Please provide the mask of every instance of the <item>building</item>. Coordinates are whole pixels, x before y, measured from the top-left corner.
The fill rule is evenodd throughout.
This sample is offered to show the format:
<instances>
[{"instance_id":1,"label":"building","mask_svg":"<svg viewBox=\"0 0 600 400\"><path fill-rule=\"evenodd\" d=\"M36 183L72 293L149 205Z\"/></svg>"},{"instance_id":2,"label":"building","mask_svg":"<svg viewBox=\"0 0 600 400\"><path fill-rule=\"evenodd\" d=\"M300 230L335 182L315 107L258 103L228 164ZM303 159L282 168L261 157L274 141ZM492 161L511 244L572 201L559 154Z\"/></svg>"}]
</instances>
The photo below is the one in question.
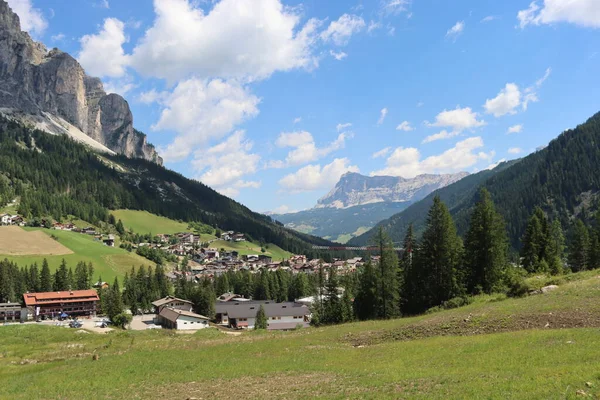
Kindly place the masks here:
<instances>
[{"instance_id":1,"label":"building","mask_svg":"<svg viewBox=\"0 0 600 400\"><path fill-rule=\"evenodd\" d=\"M40 318L52 318L57 317L64 313L70 316L87 317L92 317L96 315L99 298L95 290L90 289L88 290L81 290L54 292L32 293L27 293L23 295L25 304L28 309L30 314L33 315L36 320Z\"/></svg>"},{"instance_id":2,"label":"building","mask_svg":"<svg viewBox=\"0 0 600 400\"><path fill-rule=\"evenodd\" d=\"M115 245L115 239L114 235L110 234L108 236L102 239L103 244L110 247L114 247Z\"/></svg>"},{"instance_id":3,"label":"building","mask_svg":"<svg viewBox=\"0 0 600 400\"><path fill-rule=\"evenodd\" d=\"M164 328L180 330L197 330L209 327L209 318L189 311L182 310L165 307L164 306L158 315L158 323L164 327Z\"/></svg>"},{"instance_id":4,"label":"building","mask_svg":"<svg viewBox=\"0 0 600 400\"><path fill-rule=\"evenodd\" d=\"M26 310L23 311L21 305L18 303L0 303L0 321L8 322L9 321L19 321L23 318L24 320L26 317Z\"/></svg>"},{"instance_id":5,"label":"building","mask_svg":"<svg viewBox=\"0 0 600 400\"><path fill-rule=\"evenodd\" d=\"M305 327L309 326L311 312L307 306L293 302L286 302L278 303L270 301L248 301L244 302L230 301L228 302L217 302L215 306L216 318L218 323L225 324L236 329L254 329L256 315L261 305L263 306L267 320L267 330L291 330L297 328L298 325Z\"/></svg>"},{"instance_id":6,"label":"building","mask_svg":"<svg viewBox=\"0 0 600 400\"><path fill-rule=\"evenodd\" d=\"M151 304L155 307L155 312L157 315L160 314L163 309L167 308L184 311L191 312L193 303L190 301L181 299L171 296L167 296L163 298L155 301Z\"/></svg>"}]
</instances>

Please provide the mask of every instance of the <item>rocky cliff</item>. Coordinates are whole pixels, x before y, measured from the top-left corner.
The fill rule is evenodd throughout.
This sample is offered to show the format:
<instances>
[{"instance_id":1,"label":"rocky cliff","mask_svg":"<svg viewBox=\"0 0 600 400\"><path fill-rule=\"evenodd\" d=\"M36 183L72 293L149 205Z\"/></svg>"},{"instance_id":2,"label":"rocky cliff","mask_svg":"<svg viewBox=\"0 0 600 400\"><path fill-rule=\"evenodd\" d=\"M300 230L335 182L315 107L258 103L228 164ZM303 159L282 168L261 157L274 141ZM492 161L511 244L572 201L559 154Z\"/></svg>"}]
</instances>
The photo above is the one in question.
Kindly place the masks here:
<instances>
[{"instance_id":1,"label":"rocky cliff","mask_svg":"<svg viewBox=\"0 0 600 400\"><path fill-rule=\"evenodd\" d=\"M19 18L10 8L5 0L0 0L0 111L26 121L52 133L65 133L100 150L110 151L132 157L142 158L162 164L162 160L152 145L146 142L146 136L133 128L133 117L127 102L119 95L106 93L100 80L86 75L80 64L68 54L57 49L47 50L43 44L33 41L28 33L21 31Z\"/></svg>"},{"instance_id":2,"label":"rocky cliff","mask_svg":"<svg viewBox=\"0 0 600 400\"><path fill-rule=\"evenodd\" d=\"M368 177L357 173L347 173L342 176L334 189L318 201L317 208L331 207L336 208L346 208L361 205L383 202L414 202L422 199L435 190L444 187L461 179L469 174L465 172L460 173L436 175L424 174L411 179L406 179L401 177L383 176Z\"/></svg>"}]
</instances>

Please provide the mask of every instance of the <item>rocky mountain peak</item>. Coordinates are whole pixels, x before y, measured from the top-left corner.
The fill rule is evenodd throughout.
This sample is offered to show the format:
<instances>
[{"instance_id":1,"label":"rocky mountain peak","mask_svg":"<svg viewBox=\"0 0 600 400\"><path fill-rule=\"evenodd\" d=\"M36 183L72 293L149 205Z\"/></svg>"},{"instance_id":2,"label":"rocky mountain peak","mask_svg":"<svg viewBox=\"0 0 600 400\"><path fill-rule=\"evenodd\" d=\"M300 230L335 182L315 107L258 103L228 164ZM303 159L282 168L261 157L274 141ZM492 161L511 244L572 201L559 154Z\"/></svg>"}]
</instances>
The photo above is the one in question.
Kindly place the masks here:
<instances>
[{"instance_id":1,"label":"rocky mountain peak","mask_svg":"<svg viewBox=\"0 0 600 400\"><path fill-rule=\"evenodd\" d=\"M420 200L435 190L444 187L465 177L469 174L465 172L453 174L444 174L440 175L424 174L411 179L391 176L365 176L358 173L348 172L342 176L334 188L326 195L318 200L317 208L346 208L361 205L383 202L412 202Z\"/></svg>"},{"instance_id":2,"label":"rocky mountain peak","mask_svg":"<svg viewBox=\"0 0 600 400\"><path fill-rule=\"evenodd\" d=\"M88 77L78 61L70 55L56 48L48 51L44 45L33 40L28 33L21 31L19 18L10 8L5 0L0 0L0 112L32 124L38 128L56 134L66 134L93 147L98 150L123 154L129 157L138 157L162 164L162 160L152 145L148 144L145 135L133 128L133 117L127 101L119 95L106 93L99 78Z\"/></svg>"}]
</instances>

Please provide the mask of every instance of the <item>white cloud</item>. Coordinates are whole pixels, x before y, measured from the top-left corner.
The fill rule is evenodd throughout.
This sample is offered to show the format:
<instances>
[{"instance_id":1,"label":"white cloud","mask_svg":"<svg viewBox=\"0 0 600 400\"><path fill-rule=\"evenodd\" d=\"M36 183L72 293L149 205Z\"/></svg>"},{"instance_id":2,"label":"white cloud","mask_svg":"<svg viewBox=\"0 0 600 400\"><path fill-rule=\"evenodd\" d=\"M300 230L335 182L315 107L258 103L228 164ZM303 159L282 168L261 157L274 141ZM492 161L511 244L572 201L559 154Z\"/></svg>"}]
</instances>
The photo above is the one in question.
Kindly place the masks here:
<instances>
[{"instance_id":1,"label":"white cloud","mask_svg":"<svg viewBox=\"0 0 600 400\"><path fill-rule=\"evenodd\" d=\"M424 144L439 140L448 139L456 136L460 134L461 133L457 131L453 131L449 132L446 130L442 130L442 131L436 134L430 135L425 138L422 142Z\"/></svg>"},{"instance_id":2,"label":"white cloud","mask_svg":"<svg viewBox=\"0 0 600 400\"><path fill-rule=\"evenodd\" d=\"M483 23L490 22L498 19L498 17L496 16L491 15L483 18L480 22Z\"/></svg>"},{"instance_id":3,"label":"white cloud","mask_svg":"<svg viewBox=\"0 0 600 400\"><path fill-rule=\"evenodd\" d=\"M128 41L124 31L124 23L115 18L106 18L104 22L103 26L99 33L92 35L85 35L80 39L81 49L77 57L80 63L89 75L103 77L123 77L126 73L126 67L129 62L129 56L125 54L122 45Z\"/></svg>"},{"instance_id":4,"label":"white cloud","mask_svg":"<svg viewBox=\"0 0 600 400\"><path fill-rule=\"evenodd\" d=\"M229 133L239 124L259 113L258 106L260 99L250 93L248 89L234 81L226 81L219 79L207 80L189 79L179 83L171 93L165 96L162 102L164 107L158 122L151 127L154 131L167 130L173 130L178 134L173 142L165 148L160 150L165 160L180 160L188 156L195 146L206 143L211 139L218 139Z\"/></svg>"},{"instance_id":5,"label":"white cloud","mask_svg":"<svg viewBox=\"0 0 600 400\"><path fill-rule=\"evenodd\" d=\"M193 75L198 78L221 77L227 79L234 78L246 81L260 80L268 77L276 71L287 71L300 68L313 69L319 60L312 54L317 38L317 30L321 22L313 18L300 27L301 13L300 8L286 7L278 0L254 0L250 3L244 0L220 0L207 14L200 8L199 2L187 0L154 0L156 17L152 27L148 29L133 51L132 64L141 74L167 79L172 82Z\"/></svg>"},{"instance_id":6,"label":"white cloud","mask_svg":"<svg viewBox=\"0 0 600 400\"><path fill-rule=\"evenodd\" d=\"M506 161L506 160L507 159L503 158L494 163L492 163L485 168L485 170L491 170L495 168L500 164Z\"/></svg>"},{"instance_id":7,"label":"white cloud","mask_svg":"<svg viewBox=\"0 0 600 400\"><path fill-rule=\"evenodd\" d=\"M347 53L343 52L344 51L336 52L330 49L330 55L336 59L336 60L340 61L347 57L348 56Z\"/></svg>"},{"instance_id":8,"label":"white cloud","mask_svg":"<svg viewBox=\"0 0 600 400\"><path fill-rule=\"evenodd\" d=\"M57 33L59 34L53 35L51 36L51 40L54 42L56 42L64 40L66 36L62 33Z\"/></svg>"},{"instance_id":9,"label":"white cloud","mask_svg":"<svg viewBox=\"0 0 600 400\"><path fill-rule=\"evenodd\" d=\"M454 131L460 133L466 129L474 129L485 125L486 124L484 120L478 120L478 113L475 112L469 107L462 108L458 107L456 109L443 111L438 114L434 123L425 122L426 125L432 127L450 127Z\"/></svg>"},{"instance_id":10,"label":"white cloud","mask_svg":"<svg viewBox=\"0 0 600 400\"><path fill-rule=\"evenodd\" d=\"M384 14L398 14L402 12L407 11L408 7L411 3L411 0L381 0L381 9Z\"/></svg>"},{"instance_id":11,"label":"white cloud","mask_svg":"<svg viewBox=\"0 0 600 400\"><path fill-rule=\"evenodd\" d=\"M412 131L415 129L411 126L409 121L403 121L403 122L399 124L396 128L396 130L405 131L405 132Z\"/></svg>"},{"instance_id":12,"label":"white cloud","mask_svg":"<svg viewBox=\"0 0 600 400\"><path fill-rule=\"evenodd\" d=\"M22 30L28 32L33 36L37 36L42 35L48 26L47 22L43 15L41 10L33 7L31 0L7 0L10 7L19 17Z\"/></svg>"},{"instance_id":13,"label":"white cloud","mask_svg":"<svg viewBox=\"0 0 600 400\"><path fill-rule=\"evenodd\" d=\"M516 125L510 126L507 131L507 134L519 133L522 132L523 128L523 126L522 124L518 124Z\"/></svg>"},{"instance_id":14,"label":"white cloud","mask_svg":"<svg viewBox=\"0 0 600 400\"><path fill-rule=\"evenodd\" d=\"M420 103L419 101L416 105L418 108L423 107L425 103L420 101Z\"/></svg>"},{"instance_id":15,"label":"white cloud","mask_svg":"<svg viewBox=\"0 0 600 400\"><path fill-rule=\"evenodd\" d=\"M137 99L139 101L142 103L147 104L151 104L157 102L161 102L165 100L169 95L169 93L167 92L159 92L155 90L157 89L151 89L151 90L140 93Z\"/></svg>"},{"instance_id":16,"label":"white cloud","mask_svg":"<svg viewBox=\"0 0 600 400\"><path fill-rule=\"evenodd\" d=\"M382 24L373 20L371 20L368 25L367 29L367 33L372 33L373 31L382 27Z\"/></svg>"},{"instance_id":17,"label":"white cloud","mask_svg":"<svg viewBox=\"0 0 600 400\"><path fill-rule=\"evenodd\" d=\"M201 174L198 179L202 182L214 188L225 195L234 196L238 194L241 188L258 188L262 184L258 181L248 181L241 179L245 176L257 172L260 155L250 153L254 144L245 138L245 132L239 129L224 141L204 151L200 150L196 152L195 158L192 162L193 167Z\"/></svg>"},{"instance_id":18,"label":"white cloud","mask_svg":"<svg viewBox=\"0 0 600 400\"><path fill-rule=\"evenodd\" d=\"M282 205L272 210L269 214L285 214L298 212L294 209L292 209L288 206L286 205Z\"/></svg>"},{"instance_id":19,"label":"white cloud","mask_svg":"<svg viewBox=\"0 0 600 400\"><path fill-rule=\"evenodd\" d=\"M366 25L362 17L355 15L343 14L339 19L330 23L327 29L320 33L321 39L326 42L332 42L336 45L341 46L346 45L352 35L357 33L364 29Z\"/></svg>"},{"instance_id":20,"label":"white cloud","mask_svg":"<svg viewBox=\"0 0 600 400\"><path fill-rule=\"evenodd\" d=\"M348 123L350 122L346 123L338 123L336 127L336 130L339 132L348 128L352 126L352 123Z\"/></svg>"},{"instance_id":21,"label":"white cloud","mask_svg":"<svg viewBox=\"0 0 600 400\"><path fill-rule=\"evenodd\" d=\"M488 153L475 151L484 146L483 140L479 137L471 137L459 142L453 147L438 155L431 156L421 160L421 155L418 149L399 147L394 150L386 162L386 168L381 170L372 172L370 176L379 176L383 175L396 176L401 176L407 178L411 178L423 173L449 173L462 171L470 167L483 160L491 160L495 153L493 152Z\"/></svg>"},{"instance_id":22,"label":"white cloud","mask_svg":"<svg viewBox=\"0 0 600 400\"><path fill-rule=\"evenodd\" d=\"M451 38L455 41L460 35L464 30L465 25L464 21L459 21L447 31L446 36L447 38Z\"/></svg>"},{"instance_id":23,"label":"white cloud","mask_svg":"<svg viewBox=\"0 0 600 400\"><path fill-rule=\"evenodd\" d=\"M509 148L508 151L509 154L518 154L522 153L523 150L521 148L515 147L511 147L513 148Z\"/></svg>"},{"instance_id":24,"label":"white cloud","mask_svg":"<svg viewBox=\"0 0 600 400\"><path fill-rule=\"evenodd\" d=\"M302 118L301 117L297 117L293 120L293 124L296 124L301 122L302 120Z\"/></svg>"},{"instance_id":25,"label":"white cloud","mask_svg":"<svg viewBox=\"0 0 600 400\"><path fill-rule=\"evenodd\" d=\"M380 116L377 122L377 125L382 125L388 113L388 110L385 106L380 112Z\"/></svg>"},{"instance_id":26,"label":"white cloud","mask_svg":"<svg viewBox=\"0 0 600 400\"><path fill-rule=\"evenodd\" d=\"M94 2L94 7L109 9L110 9L110 5L108 0L100 0L95 3Z\"/></svg>"},{"instance_id":27,"label":"white cloud","mask_svg":"<svg viewBox=\"0 0 600 400\"><path fill-rule=\"evenodd\" d=\"M104 90L108 93L115 93L123 96L129 92L139 86L133 82L127 75L123 78L119 79L110 79L103 82Z\"/></svg>"},{"instance_id":28,"label":"white cloud","mask_svg":"<svg viewBox=\"0 0 600 400\"><path fill-rule=\"evenodd\" d=\"M560 22L564 22L571 23L585 27L596 28L600 28L600 3L596 0L544 0L541 8L536 1L531 2L529 8L518 12L517 17L521 28L531 25L550 24Z\"/></svg>"},{"instance_id":29,"label":"white cloud","mask_svg":"<svg viewBox=\"0 0 600 400\"><path fill-rule=\"evenodd\" d=\"M345 158L339 158L334 160L329 164L322 166L318 164L314 165L308 165L291 174L284 176L279 182L280 186L291 193L297 193L321 189L327 189L335 185L343 174L347 172L359 172L359 167L350 165L349 159Z\"/></svg>"},{"instance_id":30,"label":"white cloud","mask_svg":"<svg viewBox=\"0 0 600 400\"><path fill-rule=\"evenodd\" d=\"M507 83L506 85L495 98L486 100L484 107L488 114L493 114L496 118L508 114L515 114L517 108L521 103L521 93L518 85L511 83Z\"/></svg>"},{"instance_id":31,"label":"white cloud","mask_svg":"<svg viewBox=\"0 0 600 400\"><path fill-rule=\"evenodd\" d=\"M326 146L321 148L317 147L312 134L306 131L298 131L296 132L282 132L277 139L275 143L277 147L284 148L289 147L294 148L287 155L285 162L279 161L273 161L269 163L269 167L274 168L282 168L286 166L293 166L315 161L331 153L344 147L346 139L352 137L352 133L340 133L336 139Z\"/></svg>"},{"instance_id":32,"label":"white cloud","mask_svg":"<svg viewBox=\"0 0 600 400\"><path fill-rule=\"evenodd\" d=\"M381 150L374 153L373 152L372 158L379 158L387 156L391 150L391 147L386 147Z\"/></svg>"}]
</instances>

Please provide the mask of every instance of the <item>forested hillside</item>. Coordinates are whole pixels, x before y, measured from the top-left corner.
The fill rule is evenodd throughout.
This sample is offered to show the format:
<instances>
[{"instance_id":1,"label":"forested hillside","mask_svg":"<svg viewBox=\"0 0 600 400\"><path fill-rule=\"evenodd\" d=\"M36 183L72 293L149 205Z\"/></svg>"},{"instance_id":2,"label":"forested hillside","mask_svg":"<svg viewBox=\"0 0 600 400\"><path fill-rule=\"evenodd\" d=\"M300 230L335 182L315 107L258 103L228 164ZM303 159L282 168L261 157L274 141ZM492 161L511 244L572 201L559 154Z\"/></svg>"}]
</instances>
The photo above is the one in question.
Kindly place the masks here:
<instances>
[{"instance_id":1,"label":"forested hillside","mask_svg":"<svg viewBox=\"0 0 600 400\"><path fill-rule=\"evenodd\" d=\"M569 219L574 215L597 209L596 195L600 189L600 112L583 124L564 132L550 143L547 147L528 156L513 165L502 166L491 172L486 171L469 177L436 192L448 206L455 220L459 234L464 235L468 224L468 217L474 204L477 187L484 187L489 191L494 202L505 221L512 247L518 249L528 220L536 206L540 206L550 219L558 218L566 229L569 225ZM401 240L409 223L414 222L416 231L420 232L423 226L424 211L432 204L431 196L379 224L389 232L395 242ZM366 243L375 231L371 231L351 241L351 243Z\"/></svg>"},{"instance_id":2,"label":"forested hillside","mask_svg":"<svg viewBox=\"0 0 600 400\"><path fill-rule=\"evenodd\" d=\"M20 197L19 213L27 217L39 217L50 216L58 221L70 214L89 222L108 221L110 209L127 209L144 210L160 215L189 222L198 221L225 229L243 232L254 240L276 244L290 252L309 252L312 243L326 245L330 243L326 240L295 232L285 228L268 217L254 212L197 181L186 178L157 164L140 159L130 159L123 156L100 155L62 135L55 136L36 130L31 130L11 120L0 118L0 206L4 205L16 196Z\"/></svg>"}]
</instances>

